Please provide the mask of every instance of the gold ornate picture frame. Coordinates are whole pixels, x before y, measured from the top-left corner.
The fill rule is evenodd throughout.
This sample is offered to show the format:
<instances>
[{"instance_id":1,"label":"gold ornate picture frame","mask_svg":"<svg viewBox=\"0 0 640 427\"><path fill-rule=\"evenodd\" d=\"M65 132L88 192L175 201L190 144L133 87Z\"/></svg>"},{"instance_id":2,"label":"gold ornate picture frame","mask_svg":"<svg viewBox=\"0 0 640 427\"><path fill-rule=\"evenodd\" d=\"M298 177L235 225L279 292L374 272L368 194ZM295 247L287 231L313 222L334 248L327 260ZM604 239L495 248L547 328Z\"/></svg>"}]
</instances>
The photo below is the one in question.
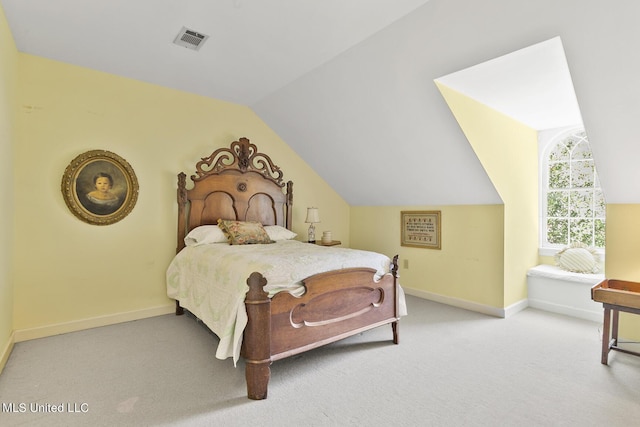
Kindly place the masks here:
<instances>
[{"instance_id":1,"label":"gold ornate picture frame","mask_svg":"<svg viewBox=\"0 0 640 427\"><path fill-rule=\"evenodd\" d=\"M137 201L139 188L136 176L132 168L126 160L111 152L103 150L94 150L83 153L72 160L65 170L62 180L61 188L64 200L68 207L75 216L85 222L96 225L108 225L120 221L131 212Z\"/></svg>"},{"instance_id":2,"label":"gold ornate picture frame","mask_svg":"<svg viewBox=\"0 0 640 427\"><path fill-rule=\"evenodd\" d=\"M401 246L436 249L441 249L441 211L401 211Z\"/></svg>"}]
</instances>

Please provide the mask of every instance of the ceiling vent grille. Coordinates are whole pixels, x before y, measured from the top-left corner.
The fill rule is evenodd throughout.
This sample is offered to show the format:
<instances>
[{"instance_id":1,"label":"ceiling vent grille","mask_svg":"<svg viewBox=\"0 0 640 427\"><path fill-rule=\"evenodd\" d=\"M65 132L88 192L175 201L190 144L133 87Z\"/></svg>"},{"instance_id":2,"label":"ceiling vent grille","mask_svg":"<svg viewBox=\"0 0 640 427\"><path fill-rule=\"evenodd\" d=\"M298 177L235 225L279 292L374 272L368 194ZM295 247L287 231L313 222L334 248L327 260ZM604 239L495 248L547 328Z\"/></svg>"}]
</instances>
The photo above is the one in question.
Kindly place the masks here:
<instances>
[{"instance_id":1,"label":"ceiling vent grille","mask_svg":"<svg viewBox=\"0 0 640 427\"><path fill-rule=\"evenodd\" d=\"M209 36L199 33L196 31L183 27L174 40L174 44L188 48L196 51L200 49Z\"/></svg>"}]
</instances>

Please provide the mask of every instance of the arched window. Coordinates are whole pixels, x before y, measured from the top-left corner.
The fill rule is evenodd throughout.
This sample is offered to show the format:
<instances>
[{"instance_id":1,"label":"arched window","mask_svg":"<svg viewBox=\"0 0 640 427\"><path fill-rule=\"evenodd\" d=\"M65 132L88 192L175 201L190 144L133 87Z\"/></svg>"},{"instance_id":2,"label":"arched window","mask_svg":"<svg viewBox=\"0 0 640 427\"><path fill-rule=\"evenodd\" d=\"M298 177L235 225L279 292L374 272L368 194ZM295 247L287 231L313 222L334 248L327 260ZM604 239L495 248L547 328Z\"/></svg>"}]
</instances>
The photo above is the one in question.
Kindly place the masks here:
<instances>
[{"instance_id":1,"label":"arched window","mask_svg":"<svg viewBox=\"0 0 640 427\"><path fill-rule=\"evenodd\" d=\"M543 247L561 247L578 242L594 247L604 249L605 243L605 202L585 130L581 129L562 135L550 142L543 163L544 172L542 205L543 219Z\"/></svg>"}]
</instances>

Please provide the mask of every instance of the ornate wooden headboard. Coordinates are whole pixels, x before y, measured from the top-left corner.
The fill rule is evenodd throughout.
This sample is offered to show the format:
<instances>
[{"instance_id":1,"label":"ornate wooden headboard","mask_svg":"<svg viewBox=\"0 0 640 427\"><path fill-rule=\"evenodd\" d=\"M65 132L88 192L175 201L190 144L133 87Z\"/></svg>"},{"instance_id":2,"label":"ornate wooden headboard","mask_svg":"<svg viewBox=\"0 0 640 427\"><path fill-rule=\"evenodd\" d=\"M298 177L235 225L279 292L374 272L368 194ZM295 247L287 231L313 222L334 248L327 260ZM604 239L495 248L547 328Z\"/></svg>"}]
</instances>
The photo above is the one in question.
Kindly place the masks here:
<instances>
[{"instance_id":1,"label":"ornate wooden headboard","mask_svg":"<svg viewBox=\"0 0 640 427\"><path fill-rule=\"evenodd\" d=\"M178 204L178 215L177 252L184 248L184 237L194 228L201 225L216 224L218 219L227 219L260 222L264 225L278 225L292 229L293 184L290 180L285 184L282 178L283 174L279 167L274 165L269 156L258 152L257 147L245 137L231 143L230 148L221 148L213 152L209 157L203 158L196 164L196 174L191 176L194 185L192 189L186 189L186 174L181 172L178 176L177 200Z\"/></svg>"}]
</instances>

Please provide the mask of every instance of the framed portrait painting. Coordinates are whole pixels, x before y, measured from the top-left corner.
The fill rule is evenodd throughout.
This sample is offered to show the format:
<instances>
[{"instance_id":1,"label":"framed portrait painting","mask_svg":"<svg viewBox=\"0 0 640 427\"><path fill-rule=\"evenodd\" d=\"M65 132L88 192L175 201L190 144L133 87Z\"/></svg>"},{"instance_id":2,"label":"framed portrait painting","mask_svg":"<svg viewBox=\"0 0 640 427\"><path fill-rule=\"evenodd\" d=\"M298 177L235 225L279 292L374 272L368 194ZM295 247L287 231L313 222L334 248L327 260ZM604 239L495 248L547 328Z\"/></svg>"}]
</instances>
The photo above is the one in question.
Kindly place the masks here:
<instances>
[{"instance_id":1,"label":"framed portrait painting","mask_svg":"<svg viewBox=\"0 0 640 427\"><path fill-rule=\"evenodd\" d=\"M436 249L441 249L441 211L401 211L401 246Z\"/></svg>"},{"instance_id":2,"label":"framed portrait painting","mask_svg":"<svg viewBox=\"0 0 640 427\"><path fill-rule=\"evenodd\" d=\"M96 225L108 225L120 221L131 212L136 203L139 189L136 176L130 165L121 157L111 152L103 150L92 150L78 156L67 166L62 179L62 191L65 202L74 215L85 222Z\"/></svg>"}]
</instances>

